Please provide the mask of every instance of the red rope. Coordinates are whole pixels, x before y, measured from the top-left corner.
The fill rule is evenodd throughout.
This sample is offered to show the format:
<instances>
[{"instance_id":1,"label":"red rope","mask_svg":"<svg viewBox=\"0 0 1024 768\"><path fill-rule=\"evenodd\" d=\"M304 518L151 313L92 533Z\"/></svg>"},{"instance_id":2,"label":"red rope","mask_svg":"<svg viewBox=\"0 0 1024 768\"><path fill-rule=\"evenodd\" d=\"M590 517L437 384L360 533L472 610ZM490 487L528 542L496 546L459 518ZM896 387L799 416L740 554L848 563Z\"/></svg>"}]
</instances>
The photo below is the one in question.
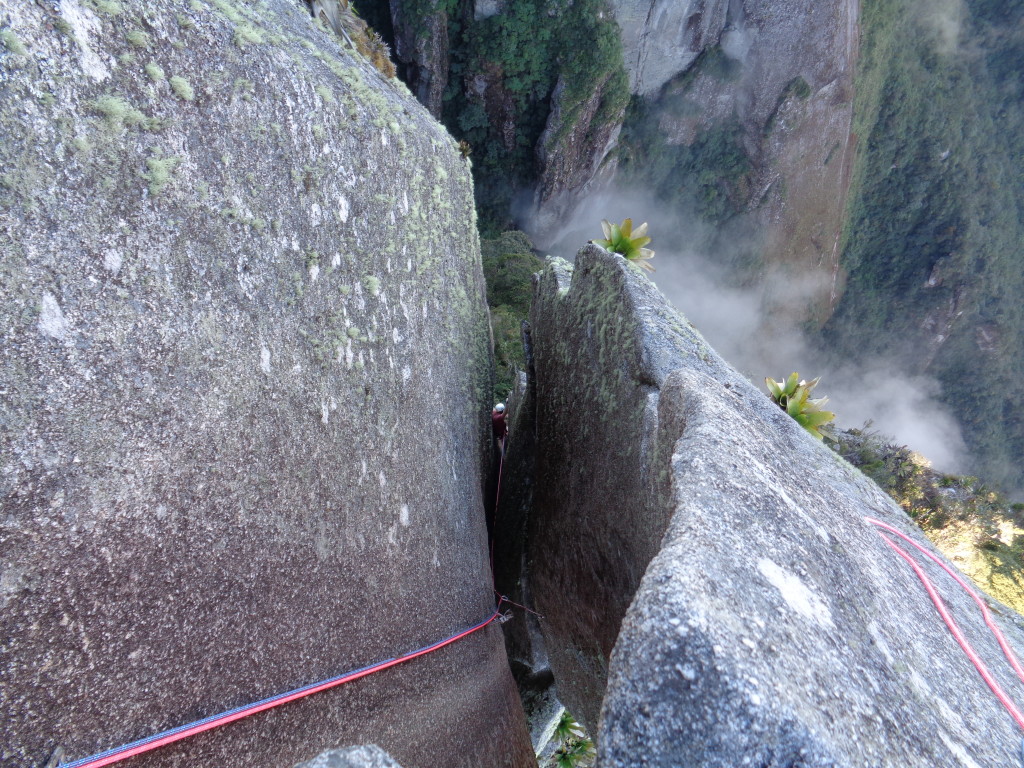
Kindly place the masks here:
<instances>
[{"instance_id":1,"label":"red rope","mask_svg":"<svg viewBox=\"0 0 1024 768\"><path fill-rule=\"evenodd\" d=\"M67 764L63 768L100 768L156 749L180 740L227 724L246 717L367 676L438 650L467 636L487 626L500 616L503 597L496 610L487 620L438 642L396 658L391 659L333 678L292 691L186 725L86 758Z\"/></svg>"},{"instance_id":2,"label":"red rope","mask_svg":"<svg viewBox=\"0 0 1024 768\"><path fill-rule=\"evenodd\" d=\"M933 583L921 567L910 554L884 534L879 533L883 540L901 557L908 563L924 586L937 610L958 643L998 699L1020 727L1024 730L1024 717L1007 694L1003 690L974 649L967 640L942 601ZM873 518L866 517L865 520L905 540L938 564L964 588L981 608L986 623L997 639L1002 649L1017 673L1021 675L1020 666L1001 631L995 625L986 606L974 590L965 583L963 579L937 557L912 539L893 527Z\"/></svg>"},{"instance_id":3,"label":"red rope","mask_svg":"<svg viewBox=\"0 0 1024 768\"><path fill-rule=\"evenodd\" d=\"M438 642L396 658L390 659L340 676L316 683L245 706L231 710L182 726L88 757L64 764L62 768L101 768L156 749L197 734L216 728L252 715L370 675L438 650L485 627L500 617L502 604L506 602L517 606L495 590L499 600L495 611L487 620ZM495 506L495 531L497 522L497 508L500 497L501 483L507 431L501 441L501 449ZM494 570L494 537L492 534L491 549L492 581Z\"/></svg>"},{"instance_id":4,"label":"red rope","mask_svg":"<svg viewBox=\"0 0 1024 768\"><path fill-rule=\"evenodd\" d=\"M495 498L490 546L490 561L492 577L492 587L493 589L495 578L495 571L494 556L501 488L501 483L505 453L505 448L508 437L507 427L505 433L499 443L500 448L499 469L497 480L497 486Z\"/></svg>"},{"instance_id":5,"label":"red rope","mask_svg":"<svg viewBox=\"0 0 1024 768\"><path fill-rule=\"evenodd\" d=\"M1024 669L1018 661L1005 636L994 621L990 611L981 596L958 573L925 547L897 529L879 520L868 517L867 521L892 533L910 544L938 565L948 574L968 593L979 608L987 626L996 638L999 645L1020 680L1024 683Z\"/></svg>"}]
</instances>

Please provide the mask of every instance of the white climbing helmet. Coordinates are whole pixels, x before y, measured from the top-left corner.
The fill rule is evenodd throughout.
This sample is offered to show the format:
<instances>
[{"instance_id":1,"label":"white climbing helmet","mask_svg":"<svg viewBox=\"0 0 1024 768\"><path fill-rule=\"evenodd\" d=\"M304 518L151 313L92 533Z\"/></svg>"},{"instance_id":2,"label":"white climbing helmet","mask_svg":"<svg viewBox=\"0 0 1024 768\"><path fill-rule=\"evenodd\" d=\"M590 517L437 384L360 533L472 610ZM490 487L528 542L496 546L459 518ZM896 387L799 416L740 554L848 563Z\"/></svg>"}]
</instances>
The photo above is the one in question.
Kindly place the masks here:
<instances>
[{"instance_id":1,"label":"white climbing helmet","mask_svg":"<svg viewBox=\"0 0 1024 768\"><path fill-rule=\"evenodd\" d=\"M498 402L495 407L494 410L499 413L503 413L505 411L505 407L504 403L503 403Z\"/></svg>"}]
</instances>

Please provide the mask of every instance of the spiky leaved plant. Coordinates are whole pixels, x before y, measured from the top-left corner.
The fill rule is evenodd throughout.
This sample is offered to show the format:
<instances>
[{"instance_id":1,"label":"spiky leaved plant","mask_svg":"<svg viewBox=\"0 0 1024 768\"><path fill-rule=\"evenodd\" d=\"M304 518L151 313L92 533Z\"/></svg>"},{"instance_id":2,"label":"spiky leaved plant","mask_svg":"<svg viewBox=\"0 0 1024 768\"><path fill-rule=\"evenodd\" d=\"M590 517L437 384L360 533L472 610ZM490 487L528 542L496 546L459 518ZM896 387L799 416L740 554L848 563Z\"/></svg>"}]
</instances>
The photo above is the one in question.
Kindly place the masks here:
<instances>
[{"instance_id":1,"label":"spiky leaved plant","mask_svg":"<svg viewBox=\"0 0 1024 768\"><path fill-rule=\"evenodd\" d=\"M776 381L769 377L765 379L772 400L777 404L810 433L819 439L823 439L824 435L821 430L834 420L835 416L833 412L823 410L822 406L827 403L828 398L810 399L810 393L820 380L820 376L809 382L800 379L798 373L794 372L784 381Z\"/></svg>"},{"instance_id":2,"label":"spiky leaved plant","mask_svg":"<svg viewBox=\"0 0 1024 768\"><path fill-rule=\"evenodd\" d=\"M552 756L556 768L582 768L591 764L596 752L594 744L587 734L583 726L576 722L567 709L563 711L556 726L553 736L562 743Z\"/></svg>"},{"instance_id":3,"label":"spiky leaved plant","mask_svg":"<svg viewBox=\"0 0 1024 768\"><path fill-rule=\"evenodd\" d=\"M571 739L563 743L554 754L555 763L558 768L580 768L590 765L596 751L593 742L588 738L582 739Z\"/></svg>"},{"instance_id":4,"label":"spiky leaved plant","mask_svg":"<svg viewBox=\"0 0 1024 768\"><path fill-rule=\"evenodd\" d=\"M632 261L637 261L640 266L649 271L655 271L653 267L645 261L654 257L654 251L643 247L650 242L651 238L646 236L648 224L645 222L634 230L631 218L626 218L621 225L616 225L606 220L602 220L602 228L606 239L597 239L590 241L612 252L617 253Z\"/></svg>"},{"instance_id":5,"label":"spiky leaved plant","mask_svg":"<svg viewBox=\"0 0 1024 768\"><path fill-rule=\"evenodd\" d=\"M553 737L559 741L563 741L585 735L585 731L581 725L579 725L568 711L564 708L554 729Z\"/></svg>"}]
</instances>

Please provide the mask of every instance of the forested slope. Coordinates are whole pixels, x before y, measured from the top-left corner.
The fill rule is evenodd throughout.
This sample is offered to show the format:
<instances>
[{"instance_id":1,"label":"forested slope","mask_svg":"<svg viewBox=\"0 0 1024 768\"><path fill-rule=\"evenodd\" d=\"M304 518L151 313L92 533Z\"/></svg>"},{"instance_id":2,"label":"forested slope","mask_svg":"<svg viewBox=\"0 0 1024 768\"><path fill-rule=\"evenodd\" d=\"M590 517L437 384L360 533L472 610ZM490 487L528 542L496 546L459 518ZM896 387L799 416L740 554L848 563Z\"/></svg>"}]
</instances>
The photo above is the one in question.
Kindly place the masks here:
<instances>
[{"instance_id":1,"label":"forested slope","mask_svg":"<svg viewBox=\"0 0 1024 768\"><path fill-rule=\"evenodd\" d=\"M971 0L963 6L925 15L909 0L871 0L863 4L861 61L857 84L855 130L860 142L850 195L841 264L847 279L841 298L822 335L827 351L836 357L899 359L907 370L932 374L942 383L943 397L962 425L975 471L1010 488L1021 485L1021 469L1013 463L1024 451L1024 422L1018 410L1024 400L1021 295L1024 288L1022 229L1024 122L1019 74L1024 63L1024 8L1011 0Z\"/></svg>"}]
</instances>

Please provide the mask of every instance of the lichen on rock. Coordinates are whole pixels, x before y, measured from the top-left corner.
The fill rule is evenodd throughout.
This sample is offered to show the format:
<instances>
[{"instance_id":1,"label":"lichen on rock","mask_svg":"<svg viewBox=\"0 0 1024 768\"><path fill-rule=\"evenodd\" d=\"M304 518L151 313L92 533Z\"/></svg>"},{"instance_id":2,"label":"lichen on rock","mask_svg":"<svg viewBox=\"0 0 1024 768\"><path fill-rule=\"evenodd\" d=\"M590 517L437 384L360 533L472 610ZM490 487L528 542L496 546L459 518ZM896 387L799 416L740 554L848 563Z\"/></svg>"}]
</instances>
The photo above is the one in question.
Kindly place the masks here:
<instances>
[{"instance_id":1,"label":"lichen on rock","mask_svg":"<svg viewBox=\"0 0 1024 768\"><path fill-rule=\"evenodd\" d=\"M0 325L0 488L6 517L0 522L0 596L6 673L0 699L5 728L3 765L41 765L59 740L71 760L205 715L406 652L478 622L492 612L481 492L488 451L489 337L470 176L455 143L404 88L349 51L295 0L24 3L0 0L1 14L26 53L0 48ZM370 735L405 765L530 765L532 754L496 628L445 652L168 750L159 764L289 765L341 742L362 743Z\"/></svg>"}]
</instances>

